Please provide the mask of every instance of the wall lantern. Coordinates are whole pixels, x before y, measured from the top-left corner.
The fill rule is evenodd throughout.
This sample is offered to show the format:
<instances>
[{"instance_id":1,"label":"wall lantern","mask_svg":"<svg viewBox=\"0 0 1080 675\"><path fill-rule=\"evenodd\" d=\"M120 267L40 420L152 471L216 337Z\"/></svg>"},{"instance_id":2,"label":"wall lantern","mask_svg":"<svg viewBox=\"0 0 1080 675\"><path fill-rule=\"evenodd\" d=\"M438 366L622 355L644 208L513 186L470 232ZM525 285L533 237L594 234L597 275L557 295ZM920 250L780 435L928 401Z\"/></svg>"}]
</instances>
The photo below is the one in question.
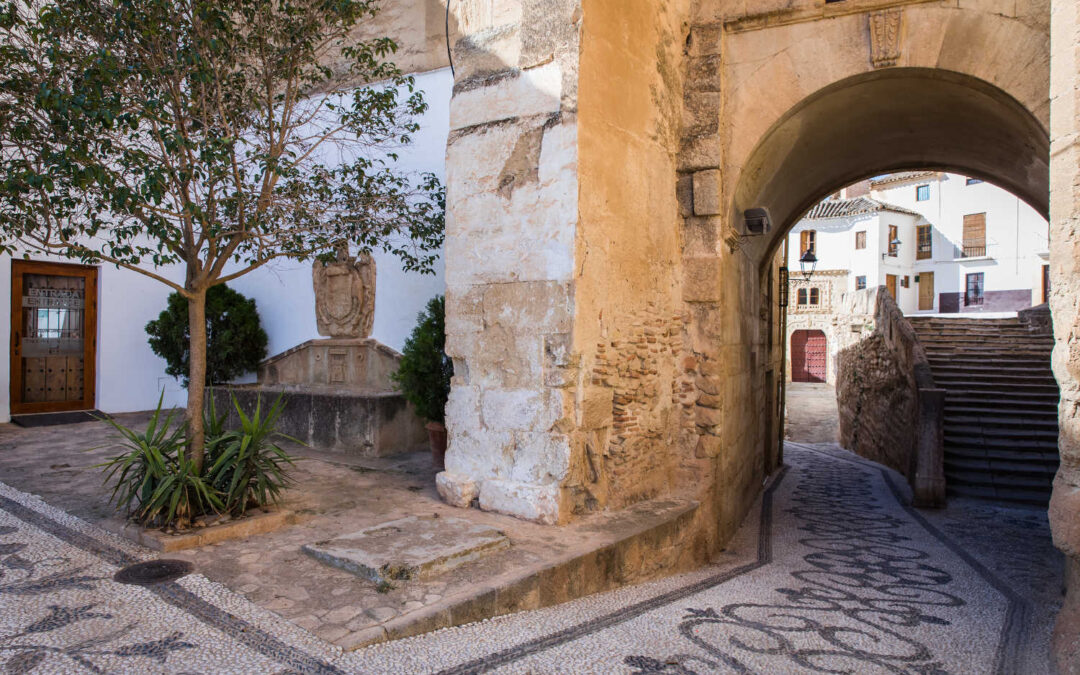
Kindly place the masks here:
<instances>
[{"instance_id":1,"label":"wall lantern","mask_svg":"<svg viewBox=\"0 0 1080 675\"><path fill-rule=\"evenodd\" d=\"M803 253L799 260L800 268L801 273L805 281L809 282L816 268L817 259L812 250L809 249Z\"/></svg>"},{"instance_id":2,"label":"wall lantern","mask_svg":"<svg viewBox=\"0 0 1080 675\"><path fill-rule=\"evenodd\" d=\"M887 252L882 253L882 261L887 257L896 257L898 253L901 242L899 239L894 239L888 242L888 248Z\"/></svg>"}]
</instances>

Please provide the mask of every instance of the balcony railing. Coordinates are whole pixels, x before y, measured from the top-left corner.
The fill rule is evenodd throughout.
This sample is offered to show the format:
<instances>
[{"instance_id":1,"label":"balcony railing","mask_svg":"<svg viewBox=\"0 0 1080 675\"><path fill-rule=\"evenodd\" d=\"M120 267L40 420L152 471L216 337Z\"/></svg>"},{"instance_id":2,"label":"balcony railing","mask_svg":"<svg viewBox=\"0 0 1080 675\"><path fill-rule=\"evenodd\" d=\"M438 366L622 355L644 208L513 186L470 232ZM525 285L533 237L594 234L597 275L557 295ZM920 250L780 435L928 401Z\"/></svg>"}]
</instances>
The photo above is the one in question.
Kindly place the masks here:
<instances>
[{"instance_id":1,"label":"balcony railing","mask_svg":"<svg viewBox=\"0 0 1080 675\"><path fill-rule=\"evenodd\" d=\"M973 238L964 240L962 246L962 257L966 258L986 256L987 246L986 238Z\"/></svg>"}]
</instances>

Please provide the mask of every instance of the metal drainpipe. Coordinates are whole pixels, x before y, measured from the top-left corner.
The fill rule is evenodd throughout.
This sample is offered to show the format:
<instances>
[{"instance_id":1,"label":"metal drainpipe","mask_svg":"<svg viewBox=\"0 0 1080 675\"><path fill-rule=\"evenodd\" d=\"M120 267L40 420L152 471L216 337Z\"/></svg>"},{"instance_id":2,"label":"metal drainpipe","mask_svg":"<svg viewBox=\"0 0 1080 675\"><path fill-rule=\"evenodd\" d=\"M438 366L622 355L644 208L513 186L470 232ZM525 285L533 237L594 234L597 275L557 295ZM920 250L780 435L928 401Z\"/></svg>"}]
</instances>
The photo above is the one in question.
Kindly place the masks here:
<instances>
[{"instance_id":1,"label":"metal drainpipe","mask_svg":"<svg viewBox=\"0 0 1080 675\"><path fill-rule=\"evenodd\" d=\"M783 308L781 315L779 334L781 354L779 376L781 409L783 413L779 415L778 425L779 435L778 442L779 448L777 458L777 468L783 465L784 441L786 434L785 424L786 420L786 392L788 365L787 360L787 349L788 339L786 330L788 313L790 305L790 295L788 301L788 306ZM789 231L784 237L782 259L782 265L786 267L788 263ZM788 293L790 289L784 289L783 293Z\"/></svg>"}]
</instances>

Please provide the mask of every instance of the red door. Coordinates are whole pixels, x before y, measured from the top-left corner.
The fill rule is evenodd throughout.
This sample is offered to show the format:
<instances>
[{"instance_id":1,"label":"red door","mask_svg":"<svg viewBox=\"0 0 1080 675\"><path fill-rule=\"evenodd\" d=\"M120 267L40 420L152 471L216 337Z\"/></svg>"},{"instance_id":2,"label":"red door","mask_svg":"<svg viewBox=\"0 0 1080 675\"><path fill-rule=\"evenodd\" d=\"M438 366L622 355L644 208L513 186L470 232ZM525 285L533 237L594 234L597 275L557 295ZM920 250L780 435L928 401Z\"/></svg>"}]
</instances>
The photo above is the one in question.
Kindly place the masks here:
<instances>
[{"instance_id":1,"label":"red door","mask_svg":"<svg viewBox=\"0 0 1080 675\"><path fill-rule=\"evenodd\" d=\"M812 382L821 383L826 381L826 365L827 343L825 334L821 331L815 330L797 330L792 333L791 347L792 381L799 382Z\"/></svg>"}]
</instances>

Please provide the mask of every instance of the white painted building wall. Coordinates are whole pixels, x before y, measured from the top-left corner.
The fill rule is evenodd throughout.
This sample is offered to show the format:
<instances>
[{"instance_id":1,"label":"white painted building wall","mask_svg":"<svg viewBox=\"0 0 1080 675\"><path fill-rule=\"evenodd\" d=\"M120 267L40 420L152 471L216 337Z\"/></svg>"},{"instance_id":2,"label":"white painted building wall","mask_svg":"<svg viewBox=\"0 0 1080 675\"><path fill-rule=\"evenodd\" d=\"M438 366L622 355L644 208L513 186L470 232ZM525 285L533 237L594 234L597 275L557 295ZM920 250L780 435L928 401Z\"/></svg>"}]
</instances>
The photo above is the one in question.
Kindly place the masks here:
<instances>
[{"instance_id":1,"label":"white painted building wall","mask_svg":"<svg viewBox=\"0 0 1080 675\"><path fill-rule=\"evenodd\" d=\"M867 276L867 286L886 285L887 274L897 275L897 303L904 313L930 313L950 310L941 308L941 294L964 295L968 273L983 272L986 293L1023 291L1024 306L1042 303L1042 270L1048 262L1048 223L1034 209L1007 191L985 182L967 184L967 178L958 174L931 173L896 182L872 181L869 197L884 204L920 214L916 216L888 209L832 219L803 219L789 233L788 266L793 276L799 272L800 232L810 229L817 231L818 270L850 270L847 288L853 292L857 276ZM987 256L975 258L961 257L964 215L986 213ZM934 273L934 310L918 310L918 283L915 278L927 270ZM932 225L932 258L916 260L917 225ZM900 244L897 257L881 256L887 249L888 225L897 225ZM867 231L867 247L860 250L855 249L856 232ZM917 201L917 186L929 186L929 200ZM907 276L908 288L904 288L900 280Z\"/></svg>"},{"instance_id":2,"label":"white painted building wall","mask_svg":"<svg viewBox=\"0 0 1080 675\"><path fill-rule=\"evenodd\" d=\"M856 277L866 276L867 287L886 285L886 275L897 274L897 302L903 311L913 310L917 305L917 291L911 275L911 267L915 254L915 244L911 238L904 239L903 232L907 230L914 232L915 223L922 221L919 217L885 210L842 217L823 219L805 219L796 224L789 235L788 267L793 278L800 274L800 237L804 230L815 230L817 239L817 271L849 270L845 286L847 292L856 291ZM901 236L896 257L882 255L887 249L889 224L898 226ZM856 233L866 231L866 248L856 250ZM900 279L905 275L909 276L909 288L900 287ZM793 297L790 302L795 303L797 299Z\"/></svg>"},{"instance_id":3,"label":"white painted building wall","mask_svg":"<svg viewBox=\"0 0 1080 675\"><path fill-rule=\"evenodd\" d=\"M165 362L150 351L144 326L159 315L172 289L143 275L103 264L98 271L99 298L96 385L96 407L109 414L153 408L162 389L166 392L165 405L183 406L187 394L178 381L165 374ZM310 339L319 338L315 319L311 264L285 261L271 263L229 283L230 287L255 300L264 330L269 338L268 355L274 355ZM394 256L376 252L376 305L372 337L399 351L429 299L445 291L442 259L436 263L434 276L403 272ZM422 129L413 136L413 143L401 149L398 166L409 171L429 171L444 179L446 143L449 131L449 105L453 83L449 68L416 75L416 86L424 92L429 109L419 121ZM0 255L0 315L11 317L11 257ZM0 359L0 423L10 420L10 358ZM181 267L158 269L158 273L178 282L184 278ZM0 350L10 355L10 327L0 333ZM33 255L30 260L50 260L45 256ZM252 373L245 380L255 380Z\"/></svg>"},{"instance_id":4,"label":"white painted building wall","mask_svg":"<svg viewBox=\"0 0 1080 675\"><path fill-rule=\"evenodd\" d=\"M1049 229L1047 221L1034 209L1006 190L985 182L967 184L967 177L955 174L938 175L877 186L871 182L871 196L878 200L920 213L933 227L933 259L913 261L915 273L934 271L935 296L945 293L964 293L967 273L983 272L987 293L1025 289L1030 291L1030 305L1042 303L1042 266L1048 264ZM987 255L979 258L962 258L960 254L963 237L964 215L984 212L986 216ZM918 185L928 185L930 199L919 202L916 198ZM914 227L901 234L901 240L915 241ZM936 302L934 311L940 310Z\"/></svg>"}]
</instances>

